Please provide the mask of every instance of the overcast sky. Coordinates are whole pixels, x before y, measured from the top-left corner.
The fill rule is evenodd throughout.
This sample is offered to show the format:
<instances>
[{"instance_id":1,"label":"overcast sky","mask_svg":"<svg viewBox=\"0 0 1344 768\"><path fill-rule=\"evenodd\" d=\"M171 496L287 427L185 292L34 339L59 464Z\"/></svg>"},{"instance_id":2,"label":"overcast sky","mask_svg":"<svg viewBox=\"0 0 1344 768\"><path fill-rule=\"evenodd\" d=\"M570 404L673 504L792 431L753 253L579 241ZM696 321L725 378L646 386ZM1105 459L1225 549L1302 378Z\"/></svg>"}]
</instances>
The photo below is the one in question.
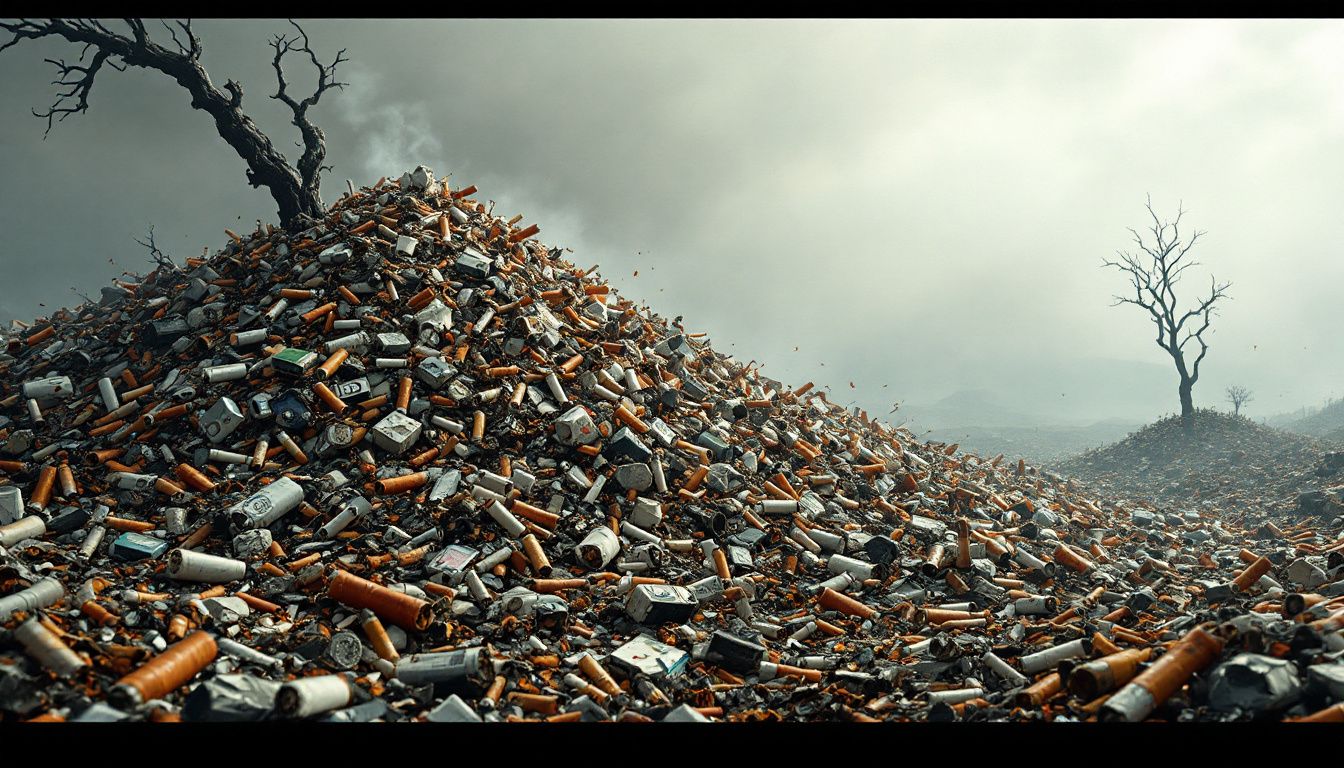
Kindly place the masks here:
<instances>
[{"instance_id":1,"label":"overcast sky","mask_svg":"<svg viewBox=\"0 0 1344 768\"><path fill-rule=\"evenodd\" d=\"M963 389L987 389L1027 410L1052 416L1145 419L1177 410L1175 375L1141 309L1109 306L1124 279L1098 266L1145 223L1144 194L1165 214L1184 201L1188 224L1208 232L1183 289L1205 289L1210 272L1233 283L1195 391L1197 404L1219 405L1228 383L1255 389L1254 417L1344 394L1340 290L1344 276L1344 24L1330 21L481 21L316 21L304 24L324 59L345 46L347 90L328 94L313 114L328 136L327 202L337 199L348 177L361 186L425 163L458 186L475 183L503 214L521 213L584 266L595 264L624 293L711 335L721 350L765 362L765 372L794 384L814 379L845 401L885 414L894 400L926 404ZM147 270L147 257L131 239L155 224L158 240L180 259L224 244L224 231L276 220L269 193L246 186L243 164L174 82L158 72L103 70L87 112L55 126L47 140L29 109L50 103L51 58L78 56L70 46L28 42L0 54L0 255L0 315L26 319L78 301L71 287L93 294L124 269ZM267 35L286 29L282 21L197 21L211 77L244 84L244 107L283 149L298 137L275 100ZM295 59L290 66L292 90L312 77Z\"/></svg>"}]
</instances>

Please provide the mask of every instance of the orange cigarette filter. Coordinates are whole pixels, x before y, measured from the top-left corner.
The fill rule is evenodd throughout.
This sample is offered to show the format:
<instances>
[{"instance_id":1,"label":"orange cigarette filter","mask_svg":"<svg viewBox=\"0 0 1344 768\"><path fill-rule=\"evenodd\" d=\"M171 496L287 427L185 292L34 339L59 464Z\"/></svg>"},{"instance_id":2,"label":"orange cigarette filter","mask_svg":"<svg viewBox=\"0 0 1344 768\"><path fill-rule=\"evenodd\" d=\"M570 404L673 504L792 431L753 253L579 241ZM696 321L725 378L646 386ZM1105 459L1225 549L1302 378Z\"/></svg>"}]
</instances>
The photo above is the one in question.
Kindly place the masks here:
<instances>
[{"instance_id":1,"label":"orange cigarette filter","mask_svg":"<svg viewBox=\"0 0 1344 768\"><path fill-rule=\"evenodd\" d=\"M873 618L878 614L877 610L855 599L834 590L827 586L817 600L822 608L839 611L846 614L858 616L865 619Z\"/></svg>"},{"instance_id":2,"label":"orange cigarette filter","mask_svg":"<svg viewBox=\"0 0 1344 768\"><path fill-rule=\"evenodd\" d=\"M521 541L524 551L533 570L537 575L543 578L549 577L552 572L552 567L535 534L529 533Z\"/></svg>"},{"instance_id":3,"label":"orange cigarette filter","mask_svg":"<svg viewBox=\"0 0 1344 768\"><path fill-rule=\"evenodd\" d=\"M155 529L156 524L146 521L140 521L110 516L104 518L104 525L114 530L134 532L143 532Z\"/></svg>"},{"instance_id":4,"label":"orange cigarette filter","mask_svg":"<svg viewBox=\"0 0 1344 768\"><path fill-rule=\"evenodd\" d=\"M1132 682L1148 691L1157 705L1163 703L1196 672L1208 666L1222 651L1224 643L1221 639L1197 627L1190 632L1147 669L1134 678Z\"/></svg>"},{"instance_id":5,"label":"orange cigarette filter","mask_svg":"<svg viewBox=\"0 0 1344 768\"><path fill-rule=\"evenodd\" d=\"M338 414L344 412L348 407L346 403L342 400L323 382L317 382L313 384L312 390L332 411Z\"/></svg>"},{"instance_id":6,"label":"orange cigarette filter","mask_svg":"<svg viewBox=\"0 0 1344 768\"><path fill-rule=\"evenodd\" d=\"M637 433L642 434L647 433L650 428L632 412L627 409L623 403L616 408L614 414L617 419Z\"/></svg>"},{"instance_id":7,"label":"orange cigarette filter","mask_svg":"<svg viewBox=\"0 0 1344 768\"><path fill-rule=\"evenodd\" d=\"M707 476L709 472L709 468L702 465L696 468L684 485L684 489L692 493L697 490L699 486Z\"/></svg>"},{"instance_id":8,"label":"orange cigarette filter","mask_svg":"<svg viewBox=\"0 0 1344 768\"><path fill-rule=\"evenodd\" d=\"M365 614L361 618L361 624L374 650L381 658L394 662L399 659L400 655L393 645L390 637L376 614L366 610Z\"/></svg>"},{"instance_id":9,"label":"orange cigarette filter","mask_svg":"<svg viewBox=\"0 0 1344 768\"><path fill-rule=\"evenodd\" d=\"M340 297L346 301L354 307L359 307L359 296L355 296L355 292L348 288L343 285L336 289L336 293L340 293Z\"/></svg>"},{"instance_id":10,"label":"orange cigarette filter","mask_svg":"<svg viewBox=\"0 0 1344 768\"><path fill-rule=\"evenodd\" d=\"M317 369L316 375L320 379L325 379L334 376L340 367L348 357L348 350L341 348L332 353Z\"/></svg>"},{"instance_id":11,"label":"orange cigarette filter","mask_svg":"<svg viewBox=\"0 0 1344 768\"><path fill-rule=\"evenodd\" d=\"M811 682L820 682L822 678L822 670L806 669L784 664L776 664L776 670L778 675L792 677L802 679Z\"/></svg>"},{"instance_id":12,"label":"orange cigarette filter","mask_svg":"<svg viewBox=\"0 0 1344 768\"><path fill-rule=\"evenodd\" d=\"M153 421L155 424L167 421L185 415L188 411L188 406L185 404L177 404L163 409L153 415Z\"/></svg>"},{"instance_id":13,"label":"orange cigarette filter","mask_svg":"<svg viewBox=\"0 0 1344 768\"><path fill-rule=\"evenodd\" d=\"M538 694L531 694L514 691L509 694L509 699L525 711L548 715L555 714L558 710L558 698L554 696Z\"/></svg>"},{"instance_id":14,"label":"orange cigarette filter","mask_svg":"<svg viewBox=\"0 0 1344 768\"><path fill-rule=\"evenodd\" d=\"M185 493L184 489L174 483L166 478L162 477L158 477L155 481L155 489L166 496L173 497Z\"/></svg>"},{"instance_id":15,"label":"orange cigarette filter","mask_svg":"<svg viewBox=\"0 0 1344 768\"><path fill-rule=\"evenodd\" d=\"M411 467L417 468L431 461L439 455L440 450L437 446L426 450L412 457L408 462Z\"/></svg>"},{"instance_id":16,"label":"orange cigarette filter","mask_svg":"<svg viewBox=\"0 0 1344 768\"><path fill-rule=\"evenodd\" d=\"M30 506L34 509L40 511L45 509L50 499L58 472L57 467L51 465L43 466L30 498Z\"/></svg>"},{"instance_id":17,"label":"orange cigarette filter","mask_svg":"<svg viewBox=\"0 0 1344 768\"><path fill-rule=\"evenodd\" d=\"M194 490L201 492L209 492L214 490L217 485L205 475L193 466L184 463L180 463L175 470L178 477L190 487Z\"/></svg>"},{"instance_id":18,"label":"orange cigarette filter","mask_svg":"<svg viewBox=\"0 0 1344 768\"><path fill-rule=\"evenodd\" d=\"M722 548L713 549L712 558L717 573L720 578L726 581L731 579L731 574L728 565L725 552Z\"/></svg>"},{"instance_id":19,"label":"orange cigarette filter","mask_svg":"<svg viewBox=\"0 0 1344 768\"><path fill-rule=\"evenodd\" d=\"M545 526L552 530L560 521L560 516L529 504L520 499L514 499L512 507L508 509L514 514L535 523L540 526Z\"/></svg>"},{"instance_id":20,"label":"orange cigarette filter","mask_svg":"<svg viewBox=\"0 0 1344 768\"><path fill-rule=\"evenodd\" d=\"M55 334L55 325L50 325L42 330L30 335L26 339L27 345L32 346L40 343Z\"/></svg>"},{"instance_id":21,"label":"orange cigarette filter","mask_svg":"<svg viewBox=\"0 0 1344 768\"><path fill-rule=\"evenodd\" d=\"M963 570L971 569L972 565L970 554L970 528L969 521L965 518L958 518L957 524L958 550L956 560L956 568Z\"/></svg>"},{"instance_id":22,"label":"orange cigarette filter","mask_svg":"<svg viewBox=\"0 0 1344 768\"><path fill-rule=\"evenodd\" d=\"M1016 700L1017 706L1028 707L1038 707L1045 702L1059 693L1062 685L1062 678L1058 672L1052 672L1017 694Z\"/></svg>"},{"instance_id":23,"label":"orange cigarette filter","mask_svg":"<svg viewBox=\"0 0 1344 768\"><path fill-rule=\"evenodd\" d=\"M271 613L280 613L283 609L278 605L246 592L236 592L233 596L237 597L255 609Z\"/></svg>"},{"instance_id":24,"label":"orange cigarette filter","mask_svg":"<svg viewBox=\"0 0 1344 768\"><path fill-rule=\"evenodd\" d=\"M621 693L620 687L603 666L589 654L585 654L579 659L579 666L584 675L606 694L615 696Z\"/></svg>"},{"instance_id":25,"label":"orange cigarette filter","mask_svg":"<svg viewBox=\"0 0 1344 768\"><path fill-rule=\"evenodd\" d=\"M429 603L405 593L396 591L344 571L337 570L328 583L328 596L337 601L354 608L367 608L382 618L406 630L422 631L428 628L433 619L433 612Z\"/></svg>"},{"instance_id":26,"label":"orange cigarette filter","mask_svg":"<svg viewBox=\"0 0 1344 768\"><path fill-rule=\"evenodd\" d=\"M428 480L428 472L418 472L391 478L384 478L376 481L375 486L379 494L393 494L406 492L420 487L426 484Z\"/></svg>"},{"instance_id":27,"label":"orange cigarette filter","mask_svg":"<svg viewBox=\"0 0 1344 768\"><path fill-rule=\"evenodd\" d=\"M533 590L540 593L552 593L568 589L576 589L586 587L588 583L586 579L534 579L532 586Z\"/></svg>"},{"instance_id":28,"label":"orange cigarette filter","mask_svg":"<svg viewBox=\"0 0 1344 768\"><path fill-rule=\"evenodd\" d=\"M1344 723L1344 702L1340 702L1311 714L1296 718L1287 719L1283 722L1312 723Z\"/></svg>"},{"instance_id":29,"label":"orange cigarette filter","mask_svg":"<svg viewBox=\"0 0 1344 768\"><path fill-rule=\"evenodd\" d=\"M187 683L217 657L218 649L212 636L202 630L190 634L141 667L117 681L114 693L134 704L138 704L167 695Z\"/></svg>"},{"instance_id":30,"label":"orange cigarette filter","mask_svg":"<svg viewBox=\"0 0 1344 768\"><path fill-rule=\"evenodd\" d=\"M396 408L400 410L405 411L409 406L412 390L413 380L408 376L403 376L399 379L396 403Z\"/></svg>"},{"instance_id":31,"label":"orange cigarette filter","mask_svg":"<svg viewBox=\"0 0 1344 768\"><path fill-rule=\"evenodd\" d=\"M538 225L534 224L522 230L511 235L509 239L510 242L520 242L539 233L540 229Z\"/></svg>"},{"instance_id":32,"label":"orange cigarette filter","mask_svg":"<svg viewBox=\"0 0 1344 768\"><path fill-rule=\"evenodd\" d=\"M434 289L431 287L427 287L408 299L407 304L412 309L418 310L429 304L435 297Z\"/></svg>"},{"instance_id":33,"label":"orange cigarette filter","mask_svg":"<svg viewBox=\"0 0 1344 768\"><path fill-rule=\"evenodd\" d=\"M1129 682L1137 672L1139 665L1148 659L1152 653L1152 648L1122 650L1076 666L1069 673L1068 687L1071 693L1084 699L1090 701Z\"/></svg>"},{"instance_id":34,"label":"orange cigarette filter","mask_svg":"<svg viewBox=\"0 0 1344 768\"><path fill-rule=\"evenodd\" d=\"M81 607L81 612L91 620L101 626L108 626L116 624L119 620L118 616L99 604L92 600L87 600Z\"/></svg>"},{"instance_id":35,"label":"orange cigarette filter","mask_svg":"<svg viewBox=\"0 0 1344 768\"><path fill-rule=\"evenodd\" d=\"M1056 562L1076 571L1082 572L1086 572L1091 570L1095 567L1093 563L1080 555L1074 550L1065 544L1061 543L1054 549L1053 557Z\"/></svg>"},{"instance_id":36,"label":"orange cigarette filter","mask_svg":"<svg viewBox=\"0 0 1344 768\"><path fill-rule=\"evenodd\" d=\"M1267 558L1262 556L1257 559L1246 568L1231 583L1240 591L1245 591L1267 574L1271 567L1271 563Z\"/></svg>"}]
</instances>

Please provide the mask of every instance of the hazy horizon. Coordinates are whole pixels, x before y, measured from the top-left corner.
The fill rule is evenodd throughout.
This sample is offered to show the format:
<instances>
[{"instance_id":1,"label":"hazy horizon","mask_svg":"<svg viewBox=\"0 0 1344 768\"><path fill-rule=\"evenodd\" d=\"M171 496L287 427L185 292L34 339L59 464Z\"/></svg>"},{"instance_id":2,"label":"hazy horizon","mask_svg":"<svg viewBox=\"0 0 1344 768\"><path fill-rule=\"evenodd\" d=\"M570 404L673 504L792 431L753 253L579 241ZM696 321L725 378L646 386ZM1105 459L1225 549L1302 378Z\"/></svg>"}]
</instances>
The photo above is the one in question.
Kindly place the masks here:
<instances>
[{"instance_id":1,"label":"hazy horizon","mask_svg":"<svg viewBox=\"0 0 1344 768\"><path fill-rule=\"evenodd\" d=\"M1109 306L1125 280L1099 265L1146 223L1145 196L1166 216L1184 202L1187 225L1207 231L1183 289L1206 290L1210 273L1231 283L1195 393L1196 405L1224 408L1223 388L1242 383L1256 392L1246 414L1258 419L1339 396L1344 344L1329 316L1344 265L1331 255L1344 239L1337 183L1344 161L1344 23L1333 21L619 21L587 20L325 21L303 22L323 60L347 47L346 90L329 93L311 114L328 136L327 204L341 196L347 178L362 186L423 164L540 225L545 243L574 249L574 261L595 265L624 294L712 336L718 350L765 362L764 373L788 382L828 384L834 399L885 417L894 401L924 406L961 391L988 390L1024 412L1146 421L1178 410L1175 374L1140 309ZM75 59L73 47L32 41L0 53L0 142L4 283L0 288L0 315L23 320L80 302L71 287L94 296L123 270L148 271L146 251L134 242L153 223L159 243L180 260L224 245L224 231L276 220L270 195L247 186L243 164L178 86L158 72L103 70L87 111L52 128L29 112L52 103L52 58ZM283 21L197 21L213 81L240 80L244 108L292 160L297 133L275 100L267 36L287 30ZM291 89L309 88L311 72L292 61Z\"/></svg>"}]
</instances>

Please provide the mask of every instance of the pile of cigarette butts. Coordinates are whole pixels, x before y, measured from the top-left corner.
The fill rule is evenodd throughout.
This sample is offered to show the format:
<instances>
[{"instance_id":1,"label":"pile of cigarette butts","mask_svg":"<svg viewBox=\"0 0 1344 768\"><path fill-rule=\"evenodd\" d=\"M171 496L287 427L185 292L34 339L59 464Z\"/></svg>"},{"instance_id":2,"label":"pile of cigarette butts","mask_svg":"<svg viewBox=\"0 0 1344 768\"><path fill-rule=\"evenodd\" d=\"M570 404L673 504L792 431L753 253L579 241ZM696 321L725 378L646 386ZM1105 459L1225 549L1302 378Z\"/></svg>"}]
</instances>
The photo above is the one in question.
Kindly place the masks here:
<instances>
[{"instance_id":1,"label":"pile of cigarette butts","mask_svg":"<svg viewBox=\"0 0 1344 768\"><path fill-rule=\"evenodd\" d=\"M1071 482L1016 461L962 454L833 403L814 385L789 386L712 349L706 338L621 297L609 284L537 242L538 227L507 219L424 167L349 193L298 233L261 226L215 253L113 283L100 298L8 334L0 364L0 712L5 721L828 721L1344 720L1344 521L1336 504L1294 516L1249 507L1220 513L1093 498Z\"/></svg>"}]
</instances>

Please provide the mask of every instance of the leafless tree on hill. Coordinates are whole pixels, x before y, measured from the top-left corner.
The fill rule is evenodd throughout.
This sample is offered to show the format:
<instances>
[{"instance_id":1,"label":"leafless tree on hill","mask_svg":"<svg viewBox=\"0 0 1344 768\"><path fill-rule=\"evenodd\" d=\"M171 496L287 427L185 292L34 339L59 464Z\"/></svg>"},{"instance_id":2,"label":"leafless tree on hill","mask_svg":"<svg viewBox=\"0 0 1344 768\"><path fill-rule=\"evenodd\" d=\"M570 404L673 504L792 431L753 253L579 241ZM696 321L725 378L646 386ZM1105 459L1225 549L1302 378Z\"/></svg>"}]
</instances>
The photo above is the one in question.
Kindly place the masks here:
<instances>
[{"instance_id":1,"label":"leafless tree on hill","mask_svg":"<svg viewBox=\"0 0 1344 768\"><path fill-rule=\"evenodd\" d=\"M1225 391L1227 400L1234 406L1234 415L1239 415L1240 408L1253 400L1253 394L1251 390L1241 385L1234 385L1228 387Z\"/></svg>"},{"instance_id":2,"label":"leafless tree on hill","mask_svg":"<svg viewBox=\"0 0 1344 768\"><path fill-rule=\"evenodd\" d=\"M1187 256L1205 232L1193 230L1185 240L1179 228L1185 211L1179 207L1175 220L1168 222L1158 217L1149 198L1145 205L1153 221L1148 230L1150 241L1130 227L1139 252L1117 251L1117 260L1104 260L1102 266L1116 268L1128 278L1134 295L1116 295L1114 305L1132 304L1146 310L1156 329L1156 344L1172 358L1179 377L1178 393L1183 421L1187 429L1193 425L1194 409L1192 391L1199 378L1201 364L1210 348L1204 336L1209 329L1219 300L1226 298L1230 283L1219 283L1211 277L1209 293L1187 310L1180 309L1175 287L1186 270L1199 264ZM1193 339L1200 349L1191 363L1186 356L1195 349L1186 347Z\"/></svg>"}]
</instances>

